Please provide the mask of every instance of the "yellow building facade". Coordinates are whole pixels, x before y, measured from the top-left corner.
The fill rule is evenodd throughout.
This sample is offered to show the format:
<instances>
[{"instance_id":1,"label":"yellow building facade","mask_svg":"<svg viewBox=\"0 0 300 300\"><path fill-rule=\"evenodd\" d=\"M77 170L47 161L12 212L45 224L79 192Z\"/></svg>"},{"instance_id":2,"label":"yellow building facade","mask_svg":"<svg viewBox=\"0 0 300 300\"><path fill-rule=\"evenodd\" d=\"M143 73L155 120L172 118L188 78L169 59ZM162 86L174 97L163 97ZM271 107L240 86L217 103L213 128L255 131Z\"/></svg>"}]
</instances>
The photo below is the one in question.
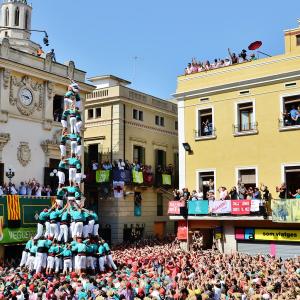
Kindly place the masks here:
<instances>
[{"instance_id":1,"label":"yellow building facade","mask_svg":"<svg viewBox=\"0 0 300 300\"><path fill-rule=\"evenodd\" d=\"M272 199L279 198L275 188L285 182L287 186L286 198L291 197L290 193L295 194L300 185L300 158L299 153L300 111L300 27L285 31L285 54L236 64L225 67L178 77L175 97L178 103L179 151L179 186L191 190L202 190L206 200L206 192L213 187L216 199L219 199L218 187L225 187L229 190L241 181L246 186L259 187L261 183L268 186ZM300 244L289 240L281 242L274 239L270 242L259 240L259 231L294 230L299 231L299 223L290 223L285 220L279 222L272 219L272 216L266 217L255 215L242 216L222 215L195 215L190 213L185 216L170 216L172 220L186 222L189 234L188 243L194 231L201 231L206 244L208 239L212 243L215 232L222 231L223 236L218 245L220 250L228 253L236 250L253 254L261 253L291 257L300 249ZM244 240L244 232L255 232L257 238Z\"/></svg>"},{"instance_id":2,"label":"yellow building facade","mask_svg":"<svg viewBox=\"0 0 300 300\"><path fill-rule=\"evenodd\" d=\"M99 165L105 161L112 162L122 160L131 163L138 162L144 165L150 165L154 173L158 165L166 166L172 165L174 170L173 175L173 185L178 180L178 156L177 117L177 104L169 102L127 87L131 83L113 75L93 77L89 79L97 88L87 96L85 111L85 160L86 172L89 172L94 162ZM112 195L104 197L100 185L91 182L86 184L85 190L89 201L97 201L102 225L111 227L111 234L112 242L116 243L124 241L124 229L144 226L144 236L151 235L164 235L174 231L172 222L169 222L167 214L168 193L164 193L157 187L125 186L126 196L116 200ZM134 196L136 192L141 193L142 200L141 211L141 216L134 216Z\"/></svg>"},{"instance_id":3,"label":"yellow building facade","mask_svg":"<svg viewBox=\"0 0 300 300\"><path fill-rule=\"evenodd\" d=\"M285 31L286 51L283 55L275 56L190 75L178 77L178 83L176 97L178 101L180 165L180 186L192 189L201 187L201 181L206 175L214 180L216 189L221 186L225 186L228 190L244 177L245 182L257 186L261 183L267 185L274 198L276 198L275 188L282 182L286 182L294 194L297 180L300 188L300 177L299 173L300 159L297 149L299 145L299 131L300 127L298 122L292 124L288 118L284 118L283 112L289 113L293 108L297 109L300 104L300 28ZM185 151L181 145L185 142L190 144L192 155ZM211 125L210 131L205 128L206 119Z\"/></svg>"}]
</instances>

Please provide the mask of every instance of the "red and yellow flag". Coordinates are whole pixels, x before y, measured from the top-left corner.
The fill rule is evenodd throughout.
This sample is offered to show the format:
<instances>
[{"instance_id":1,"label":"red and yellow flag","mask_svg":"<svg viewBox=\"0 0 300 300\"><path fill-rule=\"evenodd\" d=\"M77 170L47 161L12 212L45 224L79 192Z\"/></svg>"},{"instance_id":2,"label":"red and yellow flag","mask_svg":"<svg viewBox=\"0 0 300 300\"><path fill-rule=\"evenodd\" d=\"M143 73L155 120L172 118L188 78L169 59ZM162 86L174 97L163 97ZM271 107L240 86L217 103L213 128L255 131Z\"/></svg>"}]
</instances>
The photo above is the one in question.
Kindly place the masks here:
<instances>
[{"instance_id":1,"label":"red and yellow flag","mask_svg":"<svg viewBox=\"0 0 300 300\"><path fill-rule=\"evenodd\" d=\"M18 221L21 219L20 206L19 196L17 195L8 195L7 198L7 205L8 217L8 221Z\"/></svg>"}]
</instances>

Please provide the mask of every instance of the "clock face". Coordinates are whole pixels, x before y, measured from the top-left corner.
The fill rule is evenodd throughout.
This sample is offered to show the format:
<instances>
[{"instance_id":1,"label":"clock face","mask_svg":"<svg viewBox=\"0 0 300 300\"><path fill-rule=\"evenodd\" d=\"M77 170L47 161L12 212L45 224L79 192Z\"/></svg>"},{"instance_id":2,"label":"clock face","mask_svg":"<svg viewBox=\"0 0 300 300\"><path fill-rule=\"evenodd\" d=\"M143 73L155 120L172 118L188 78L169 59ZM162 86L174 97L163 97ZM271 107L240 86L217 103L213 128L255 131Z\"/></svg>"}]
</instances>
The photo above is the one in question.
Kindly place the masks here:
<instances>
[{"instance_id":1,"label":"clock face","mask_svg":"<svg viewBox=\"0 0 300 300\"><path fill-rule=\"evenodd\" d=\"M33 97L32 93L29 89L25 88L20 91L20 99L21 103L25 106L29 106L32 102L33 101Z\"/></svg>"}]
</instances>

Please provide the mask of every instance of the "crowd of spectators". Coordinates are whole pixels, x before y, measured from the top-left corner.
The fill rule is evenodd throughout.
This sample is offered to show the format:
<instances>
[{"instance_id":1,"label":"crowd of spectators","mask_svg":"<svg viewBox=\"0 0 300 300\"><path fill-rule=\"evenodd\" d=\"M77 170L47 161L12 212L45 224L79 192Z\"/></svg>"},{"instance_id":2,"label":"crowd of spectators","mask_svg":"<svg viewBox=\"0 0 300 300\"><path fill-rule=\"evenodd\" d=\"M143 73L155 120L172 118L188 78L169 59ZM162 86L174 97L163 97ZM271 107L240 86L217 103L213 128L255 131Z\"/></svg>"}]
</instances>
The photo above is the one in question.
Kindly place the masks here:
<instances>
[{"instance_id":1,"label":"crowd of spectators","mask_svg":"<svg viewBox=\"0 0 300 300\"><path fill-rule=\"evenodd\" d=\"M222 186L218 188L218 193L216 196L214 190L214 182L211 178L204 186L207 191L206 195L200 187L198 191L194 190L190 193L188 189L184 188L181 190L174 190L173 195L174 193L174 200L183 200L187 201L192 200L229 200L246 199L250 200L255 199L267 201L270 199L270 193L267 186L261 183L260 187L254 187L250 186L246 187L246 185L239 181L237 185L238 186L234 186L228 191L226 187Z\"/></svg>"},{"instance_id":2,"label":"crowd of spectators","mask_svg":"<svg viewBox=\"0 0 300 300\"><path fill-rule=\"evenodd\" d=\"M247 52L244 48L240 53L241 54L236 55L236 53L232 53L229 48L228 51L229 57L222 59L214 59L213 63L208 60L204 62L198 61L194 58L193 58L191 63L188 63L187 67L185 69L185 75L212 70L212 69L216 69L236 64L243 63L250 61L256 60L257 58L254 53L251 53L248 57Z\"/></svg>"},{"instance_id":3,"label":"crowd of spectators","mask_svg":"<svg viewBox=\"0 0 300 300\"><path fill-rule=\"evenodd\" d=\"M140 242L133 245L121 245L114 249L113 255L118 267L118 271L99 274L94 276L80 275L74 272L67 276L60 274L53 275L39 274L32 275L13 268L0 268L0 299L40 300L44 299L99 300L107 299L112 300L132 300L136 299L147 300L153 299L158 300L197 300L208 299L212 300L229 299L255 300L272 299L300 299L300 257L283 261L279 258L272 257L268 255L260 255L252 256L241 253L224 254L214 250L200 250L185 252L180 249L178 241L165 241L149 240Z\"/></svg>"},{"instance_id":4,"label":"crowd of spectators","mask_svg":"<svg viewBox=\"0 0 300 300\"><path fill-rule=\"evenodd\" d=\"M19 186L13 183L4 183L4 185L0 187L0 196L3 195L11 195L30 196L34 196L39 197L44 196L48 196L48 197L53 195L53 191L49 185L45 186L40 184L38 181L33 178L27 181L24 181L20 182Z\"/></svg>"}]
</instances>

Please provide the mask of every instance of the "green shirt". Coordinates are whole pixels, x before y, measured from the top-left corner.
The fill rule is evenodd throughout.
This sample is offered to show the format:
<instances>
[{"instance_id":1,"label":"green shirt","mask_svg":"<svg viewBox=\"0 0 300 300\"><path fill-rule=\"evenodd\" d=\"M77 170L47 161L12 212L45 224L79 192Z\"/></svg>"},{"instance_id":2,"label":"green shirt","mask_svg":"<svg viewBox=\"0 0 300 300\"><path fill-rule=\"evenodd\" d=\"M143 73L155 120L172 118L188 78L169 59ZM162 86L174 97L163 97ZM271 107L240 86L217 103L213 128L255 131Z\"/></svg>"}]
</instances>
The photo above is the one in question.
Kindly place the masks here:
<instances>
[{"instance_id":1,"label":"green shirt","mask_svg":"<svg viewBox=\"0 0 300 300\"><path fill-rule=\"evenodd\" d=\"M31 250L30 249L32 246L33 242L30 238L30 240L28 240L25 246L26 251L27 250Z\"/></svg>"},{"instance_id":2,"label":"green shirt","mask_svg":"<svg viewBox=\"0 0 300 300\"><path fill-rule=\"evenodd\" d=\"M30 253L36 253L37 251L37 245L32 245L30 249Z\"/></svg>"},{"instance_id":3,"label":"green shirt","mask_svg":"<svg viewBox=\"0 0 300 300\"><path fill-rule=\"evenodd\" d=\"M87 248L85 244L83 243L77 243L77 247L78 253L85 253L87 250Z\"/></svg>"},{"instance_id":4,"label":"green shirt","mask_svg":"<svg viewBox=\"0 0 300 300\"><path fill-rule=\"evenodd\" d=\"M53 245L49 248L48 253L58 254L59 252L59 246L55 245Z\"/></svg>"},{"instance_id":5,"label":"green shirt","mask_svg":"<svg viewBox=\"0 0 300 300\"><path fill-rule=\"evenodd\" d=\"M46 212L42 211L39 215L39 220L42 221L47 221L48 217L49 217L50 213L49 211Z\"/></svg>"}]
</instances>

